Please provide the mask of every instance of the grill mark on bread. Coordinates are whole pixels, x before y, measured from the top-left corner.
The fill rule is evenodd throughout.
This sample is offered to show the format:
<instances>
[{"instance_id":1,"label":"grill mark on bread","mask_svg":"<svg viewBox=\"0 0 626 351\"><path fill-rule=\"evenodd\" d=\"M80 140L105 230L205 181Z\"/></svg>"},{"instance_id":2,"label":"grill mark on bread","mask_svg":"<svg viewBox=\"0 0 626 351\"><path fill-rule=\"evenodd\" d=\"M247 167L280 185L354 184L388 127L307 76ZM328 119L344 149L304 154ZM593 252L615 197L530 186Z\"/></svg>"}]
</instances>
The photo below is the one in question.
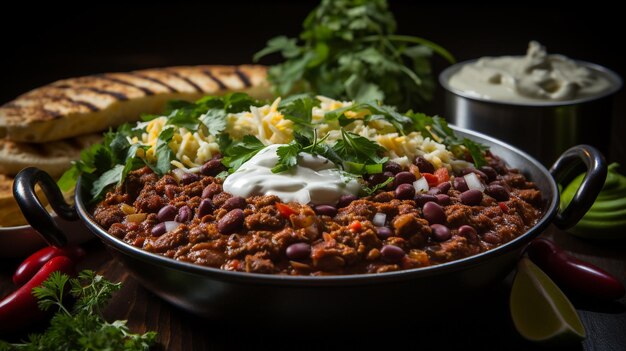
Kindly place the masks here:
<instances>
[{"instance_id":1,"label":"grill mark on bread","mask_svg":"<svg viewBox=\"0 0 626 351\"><path fill-rule=\"evenodd\" d=\"M203 70L202 73L203 73L217 84L220 90L226 90L227 88L227 86L220 80L209 70Z\"/></svg>"},{"instance_id":2,"label":"grill mark on bread","mask_svg":"<svg viewBox=\"0 0 626 351\"><path fill-rule=\"evenodd\" d=\"M201 93L204 91L198 85L189 78L177 72L172 70L168 70L167 72L172 75L184 81L189 85L196 91Z\"/></svg>"},{"instance_id":3,"label":"grill mark on bread","mask_svg":"<svg viewBox=\"0 0 626 351\"><path fill-rule=\"evenodd\" d=\"M86 101L78 100L72 98L67 96L61 95L42 94L41 96L53 100L57 100L66 101L72 104L77 105L83 106L87 108L91 111L94 112L99 111L98 107Z\"/></svg>"},{"instance_id":4,"label":"grill mark on bread","mask_svg":"<svg viewBox=\"0 0 626 351\"><path fill-rule=\"evenodd\" d=\"M238 68L237 67L234 71L234 72L239 78L242 82L244 84L245 88L248 88L252 86L252 84L248 76Z\"/></svg>"},{"instance_id":5,"label":"grill mark on bread","mask_svg":"<svg viewBox=\"0 0 626 351\"><path fill-rule=\"evenodd\" d=\"M173 93L177 93L179 91L167 83L166 83L159 80L159 79L152 77L136 72L128 72L127 74L146 80L147 80L160 85L164 87Z\"/></svg>"},{"instance_id":6,"label":"grill mark on bread","mask_svg":"<svg viewBox=\"0 0 626 351\"><path fill-rule=\"evenodd\" d=\"M131 87L139 90L143 92L147 95L150 96L155 94L155 92L147 88L140 86L138 86L130 82L120 79L113 77L112 77L105 75L98 75L98 77L103 79L123 85Z\"/></svg>"},{"instance_id":7,"label":"grill mark on bread","mask_svg":"<svg viewBox=\"0 0 626 351\"><path fill-rule=\"evenodd\" d=\"M53 87L61 89L69 89L84 90L93 92L97 94L111 96L116 100L123 101L128 100L128 98L124 93L118 92L91 87L74 87L70 85L66 84L60 84L58 85L53 85ZM93 111L97 111L100 109L94 105L91 105L97 109Z\"/></svg>"}]
</instances>

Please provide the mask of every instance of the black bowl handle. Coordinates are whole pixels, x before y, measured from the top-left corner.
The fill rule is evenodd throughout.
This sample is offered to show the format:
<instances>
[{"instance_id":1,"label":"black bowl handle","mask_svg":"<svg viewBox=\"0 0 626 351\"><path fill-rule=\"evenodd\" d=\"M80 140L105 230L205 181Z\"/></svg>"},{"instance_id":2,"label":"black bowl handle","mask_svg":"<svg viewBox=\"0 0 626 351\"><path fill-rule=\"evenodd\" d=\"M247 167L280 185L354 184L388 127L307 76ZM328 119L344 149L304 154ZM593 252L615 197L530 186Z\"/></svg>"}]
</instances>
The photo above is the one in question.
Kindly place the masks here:
<instances>
[{"instance_id":1,"label":"black bowl handle","mask_svg":"<svg viewBox=\"0 0 626 351\"><path fill-rule=\"evenodd\" d=\"M585 214L590 209L601 190L605 182L607 175L607 165L603 155L594 147L587 145L579 145L571 148L564 152L554 164L551 168L550 172L557 182L566 185L576 174L574 172L579 165L579 161L582 161L587 169L586 174L581 184L572 200L566 208L557 213L554 224L561 229L565 230L574 226Z\"/></svg>"},{"instance_id":2,"label":"black bowl handle","mask_svg":"<svg viewBox=\"0 0 626 351\"><path fill-rule=\"evenodd\" d=\"M43 191L51 206L57 215L66 220L73 221L78 219L78 215L75 207L70 205L66 202L60 189L48 173L34 167L28 167L19 172L14 179L13 190L14 197L29 224L40 233L46 242L51 245L58 246L63 246L67 243L67 239L65 235L59 228L37 196L35 190L35 185L39 183Z\"/></svg>"}]
</instances>

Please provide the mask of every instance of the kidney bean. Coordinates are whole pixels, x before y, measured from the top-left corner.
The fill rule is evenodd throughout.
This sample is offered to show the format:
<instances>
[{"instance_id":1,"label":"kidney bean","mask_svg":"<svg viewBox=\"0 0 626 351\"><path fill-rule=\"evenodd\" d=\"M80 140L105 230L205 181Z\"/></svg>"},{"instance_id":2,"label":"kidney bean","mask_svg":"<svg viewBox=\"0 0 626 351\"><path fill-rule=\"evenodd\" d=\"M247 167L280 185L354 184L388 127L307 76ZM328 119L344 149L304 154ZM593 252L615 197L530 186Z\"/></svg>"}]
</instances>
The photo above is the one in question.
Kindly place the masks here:
<instances>
[{"instance_id":1,"label":"kidney bean","mask_svg":"<svg viewBox=\"0 0 626 351\"><path fill-rule=\"evenodd\" d=\"M345 194L347 195L343 195L339 198L337 206L338 208L342 208L348 206L351 202L356 200L358 199L357 196L350 194Z\"/></svg>"},{"instance_id":2,"label":"kidney bean","mask_svg":"<svg viewBox=\"0 0 626 351\"><path fill-rule=\"evenodd\" d=\"M393 236L393 230L387 227L377 227L376 230L378 237L382 239L385 239L390 237Z\"/></svg>"},{"instance_id":3,"label":"kidney bean","mask_svg":"<svg viewBox=\"0 0 626 351\"><path fill-rule=\"evenodd\" d=\"M75 262L82 260L86 253L80 246L74 245L68 245L64 247L47 246L37 251L26 258L17 268L13 276L13 283L17 286L21 286L30 280L39 270L46 263L55 257L61 256L65 256L71 259Z\"/></svg>"},{"instance_id":4,"label":"kidney bean","mask_svg":"<svg viewBox=\"0 0 626 351\"><path fill-rule=\"evenodd\" d=\"M178 214L175 219L177 222L182 223L186 222L192 219L193 216L192 211L190 207L186 205L184 205L178 210Z\"/></svg>"},{"instance_id":5,"label":"kidney bean","mask_svg":"<svg viewBox=\"0 0 626 351\"><path fill-rule=\"evenodd\" d=\"M568 291L582 295L607 300L614 300L623 297L626 291L623 284L617 279L607 272L591 264L578 259L569 255L552 241L544 238L540 238L535 240L528 246L527 251L530 259L549 275L554 280L556 284Z\"/></svg>"},{"instance_id":6,"label":"kidney bean","mask_svg":"<svg viewBox=\"0 0 626 351\"><path fill-rule=\"evenodd\" d=\"M420 156L419 156L415 158L414 163L419 169L420 173L434 173L435 170L433 165L427 160L424 158Z\"/></svg>"},{"instance_id":7,"label":"kidney bean","mask_svg":"<svg viewBox=\"0 0 626 351\"><path fill-rule=\"evenodd\" d=\"M219 174L221 172L226 170L226 167L222 164L220 159L212 159L205 163L201 168L201 172L203 175L210 176L215 176Z\"/></svg>"},{"instance_id":8,"label":"kidney bean","mask_svg":"<svg viewBox=\"0 0 626 351\"><path fill-rule=\"evenodd\" d=\"M378 174L373 174L368 176L368 182L369 186L373 187L374 186L384 182L389 178L389 176L383 173L376 173ZM390 176L393 177L393 175Z\"/></svg>"},{"instance_id":9,"label":"kidney bean","mask_svg":"<svg viewBox=\"0 0 626 351\"><path fill-rule=\"evenodd\" d=\"M466 205L471 206L479 205L482 201L483 193L478 190L474 189L470 189L460 194L460 199L462 203Z\"/></svg>"},{"instance_id":10,"label":"kidney bean","mask_svg":"<svg viewBox=\"0 0 626 351\"><path fill-rule=\"evenodd\" d=\"M328 216L333 217L337 214L337 210L338 209L333 206L329 205L319 205L315 206L315 212L319 215L324 215Z\"/></svg>"},{"instance_id":11,"label":"kidney bean","mask_svg":"<svg viewBox=\"0 0 626 351\"><path fill-rule=\"evenodd\" d=\"M498 201L505 201L509 200L509 192L503 186L494 184L491 184L485 187L485 193Z\"/></svg>"},{"instance_id":12,"label":"kidney bean","mask_svg":"<svg viewBox=\"0 0 626 351\"><path fill-rule=\"evenodd\" d=\"M461 192L464 192L470 189L468 187L464 178L465 177L455 177L453 181L453 183L454 189L455 189Z\"/></svg>"},{"instance_id":13,"label":"kidney bean","mask_svg":"<svg viewBox=\"0 0 626 351\"><path fill-rule=\"evenodd\" d=\"M204 199L199 203L197 214L199 218L201 218L209 214L210 214L214 211L214 207L212 201L208 199Z\"/></svg>"},{"instance_id":14,"label":"kidney bean","mask_svg":"<svg viewBox=\"0 0 626 351\"><path fill-rule=\"evenodd\" d=\"M498 174L492 167L488 166L483 166L478 169L481 171L487 176L488 180L488 181L492 181L496 179Z\"/></svg>"},{"instance_id":15,"label":"kidney bean","mask_svg":"<svg viewBox=\"0 0 626 351\"><path fill-rule=\"evenodd\" d=\"M401 184L411 184L416 181L416 178L414 174L410 172L406 171L402 171L402 172L397 173L394 178L394 187L398 187Z\"/></svg>"},{"instance_id":16,"label":"kidney bean","mask_svg":"<svg viewBox=\"0 0 626 351\"><path fill-rule=\"evenodd\" d=\"M288 258L292 260L295 260L308 258L311 252L311 247L308 243L304 243L295 243L288 246L285 253Z\"/></svg>"},{"instance_id":17,"label":"kidney bean","mask_svg":"<svg viewBox=\"0 0 626 351\"><path fill-rule=\"evenodd\" d=\"M174 220L178 212L175 206L171 205L166 205L159 210L157 214L157 219L162 222Z\"/></svg>"},{"instance_id":18,"label":"kidney bean","mask_svg":"<svg viewBox=\"0 0 626 351\"><path fill-rule=\"evenodd\" d=\"M440 224L432 224L431 227L432 233L431 231L432 238L436 241L442 242L450 239L451 237L451 232L449 228L444 225Z\"/></svg>"},{"instance_id":19,"label":"kidney bean","mask_svg":"<svg viewBox=\"0 0 626 351\"><path fill-rule=\"evenodd\" d=\"M427 194L418 194L414 197L414 201L415 201L417 206L419 207L423 207L426 203L431 202L437 202L437 198L435 195Z\"/></svg>"},{"instance_id":20,"label":"kidney bean","mask_svg":"<svg viewBox=\"0 0 626 351\"><path fill-rule=\"evenodd\" d=\"M240 209L233 209L218 221L218 231L222 234L231 234L241 229L243 225L244 221L244 212Z\"/></svg>"},{"instance_id":21,"label":"kidney bean","mask_svg":"<svg viewBox=\"0 0 626 351\"><path fill-rule=\"evenodd\" d=\"M438 194L437 196L436 194L437 201L436 201L439 205L444 206L450 205L451 201L450 197L448 195L444 194Z\"/></svg>"},{"instance_id":22,"label":"kidney bean","mask_svg":"<svg viewBox=\"0 0 626 351\"><path fill-rule=\"evenodd\" d=\"M73 276L75 264L71 259L65 256L57 256L52 258L41 267L32 277L32 278L18 289L0 301L0 334L7 335L25 329L26 327L43 319L47 314L38 307L37 299L32 293L33 288L40 286L53 272L57 271Z\"/></svg>"},{"instance_id":23,"label":"kidney bean","mask_svg":"<svg viewBox=\"0 0 626 351\"><path fill-rule=\"evenodd\" d=\"M384 164L383 170L386 172L390 172L395 175L396 174L402 171L402 167L397 163L390 161Z\"/></svg>"},{"instance_id":24,"label":"kidney bean","mask_svg":"<svg viewBox=\"0 0 626 351\"><path fill-rule=\"evenodd\" d=\"M406 255L403 249L397 246L393 245L384 245L381 250L381 255L383 260L389 263L396 263L400 261Z\"/></svg>"},{"instance_id":25,"label":"kidney bean","mask_svg":"<svg viewBox=\"0 0 626 351\"><path fill-rule=\"evenodd\" d=\"M438 189L440 189L442 194L446 194L451 188L451 186L450 182L446 181L447 182L443 182L438 185L437 186Z\"/></svg>"},{"instance_id":26,"label":"kidney bean","mask_svg":"<svg viewBox=\"0 0 626 351\"><path fill-rule=\"evenodd\" d=\"M440 205L435 202L427 202L423 207L423 215L426 220L432 224L440 224L446 222L446 215L443 209Z\"/></svg>"},{"instance_id":27,"label":"kidney bean","mask_svg":"<svg viewBox=\"0 0 626 351\"><path fill-rule=\"evenodd\" d=\"M151 234L154 236L159 236L163 235L166 231L166 226L164 222L163 222L156 224L151 230Z\"/></svg>"},{"instance_id":28,"label":"kidney bean","mask_svg":"<svg viewBox=\"0 0 626 351\"><path fill-rule=\"evenodd\" d=\"M197 181L199 180L199 176L197 174L193 173L184 173L182 176L181 180L183 184L187 185Z\"/></svg>"},{"instance_id":29,"label":"kidney bean","mask_svg":"<svg viewBox=\"0 0 626 351\"><path fill-rule=\"evenodd\" d=\"M415 189L412 184L400 184L395 190L395 197L398 199L412 199L415 195Z\"/></svg>"},{"instance_id":30,"label":"kidney bean","mask_svg":"<svg viewBox=\"0 0 626 351\"><path fill-rule=\"evenodd\" d=\"M210 184L204 188L201 197L204 198L211 198L216 194L219 192L219 187L218 185L213 183L214 184Z\"/></svg>"},{"instance_id":31,"label":"kidney bean","mask_svg":"<svg viewBox=\"0 0 626 351\"><path fill-rule=\"evenodd\" d=\"M236 208L243 209L246 207L247 203L245 198L238 196L234 196L225 201L222 207L228 210L231 210Z\"/></svg>"},{"instance_id":32,"label":"kidney bean","mask_svg":"<svg viewBox=\"0 0 626 351\"><path fill-rule=\"evenodd\" d=\"M458 230L458 234L465 237L478 235L475 229L472 226L468 225L461 225Z\"/></svg>"}]
</instances>

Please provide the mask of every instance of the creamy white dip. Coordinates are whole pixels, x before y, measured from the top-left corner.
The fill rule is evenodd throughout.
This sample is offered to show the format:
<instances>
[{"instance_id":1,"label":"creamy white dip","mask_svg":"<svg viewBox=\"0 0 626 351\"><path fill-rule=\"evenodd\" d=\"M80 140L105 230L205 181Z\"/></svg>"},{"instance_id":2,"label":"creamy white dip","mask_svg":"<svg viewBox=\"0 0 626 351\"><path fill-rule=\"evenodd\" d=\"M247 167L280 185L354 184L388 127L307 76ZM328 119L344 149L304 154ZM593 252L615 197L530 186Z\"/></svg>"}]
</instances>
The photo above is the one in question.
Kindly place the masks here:
<instances>
[{"instance_id":1,"label":"creamy white dip","mask_svg":"<svg viewBox=\"0 0 626 351\"><path fill-rule=\"evenodd\" d=\"M503 102L514 102L561 101L570 100L598 95L610 89L613 85L606 77L595 71L591 70L564 56L552 54L548 55L544 47L537 42L531 40L526 56L484 57L470 64L465 65L449 79L450 87L475 97Z\"/></svg>"},{"instance_id":2,"label":"creamy white dip","mask_svg":"<svg viewBox=\"0 0 626 351\"><path fill-rule=\"evenodd\" d=\"M270 170L279 162L276 151L282 144L275 144L266 147L245 163L236 171L225 179L223 186L224 191L237 196L248 197L256 195L275 195L285 202L297 202L303 204L324 204L335 205L342 195L352 194L356 195L361 187L355 179L346 180L335 164L326 158L318 155L314 156L306 153L298 155L298 165L287 172L274 173Z\"/></svg>"}]
</instances>

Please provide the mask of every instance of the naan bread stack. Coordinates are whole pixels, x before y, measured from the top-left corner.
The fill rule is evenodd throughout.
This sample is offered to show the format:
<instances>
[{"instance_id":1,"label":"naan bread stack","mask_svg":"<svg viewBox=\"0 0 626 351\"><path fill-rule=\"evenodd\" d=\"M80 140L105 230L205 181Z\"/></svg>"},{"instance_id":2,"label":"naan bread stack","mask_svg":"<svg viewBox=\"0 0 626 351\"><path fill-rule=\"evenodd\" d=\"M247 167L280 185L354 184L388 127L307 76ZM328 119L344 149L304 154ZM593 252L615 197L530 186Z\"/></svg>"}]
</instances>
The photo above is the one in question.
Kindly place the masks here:
<instances>
[{"instance_id":1,"label":"naan bread stack","mask_svg":"<svg viewBox=\"0 0 626 351\"><path fill-rule=\"evenodd\" d=\"M26 223L11 193L12 179L24 167L33 166L41 168L57 179L69 166L71 161L79 158L82 150L100 140L101 132L123 123L137 120L142 113L158 113L162 111L167 101L175 99L193 101L205 95L218 95L236 91L245 92L256 98L263 99L271 97L266 81L266 68L262 66L244 65L240 66L185 66L143 70L124 73L111 73L61 80L31 91L0 107L0 227L14 226Z\"/></svg>"}]
</instances>

